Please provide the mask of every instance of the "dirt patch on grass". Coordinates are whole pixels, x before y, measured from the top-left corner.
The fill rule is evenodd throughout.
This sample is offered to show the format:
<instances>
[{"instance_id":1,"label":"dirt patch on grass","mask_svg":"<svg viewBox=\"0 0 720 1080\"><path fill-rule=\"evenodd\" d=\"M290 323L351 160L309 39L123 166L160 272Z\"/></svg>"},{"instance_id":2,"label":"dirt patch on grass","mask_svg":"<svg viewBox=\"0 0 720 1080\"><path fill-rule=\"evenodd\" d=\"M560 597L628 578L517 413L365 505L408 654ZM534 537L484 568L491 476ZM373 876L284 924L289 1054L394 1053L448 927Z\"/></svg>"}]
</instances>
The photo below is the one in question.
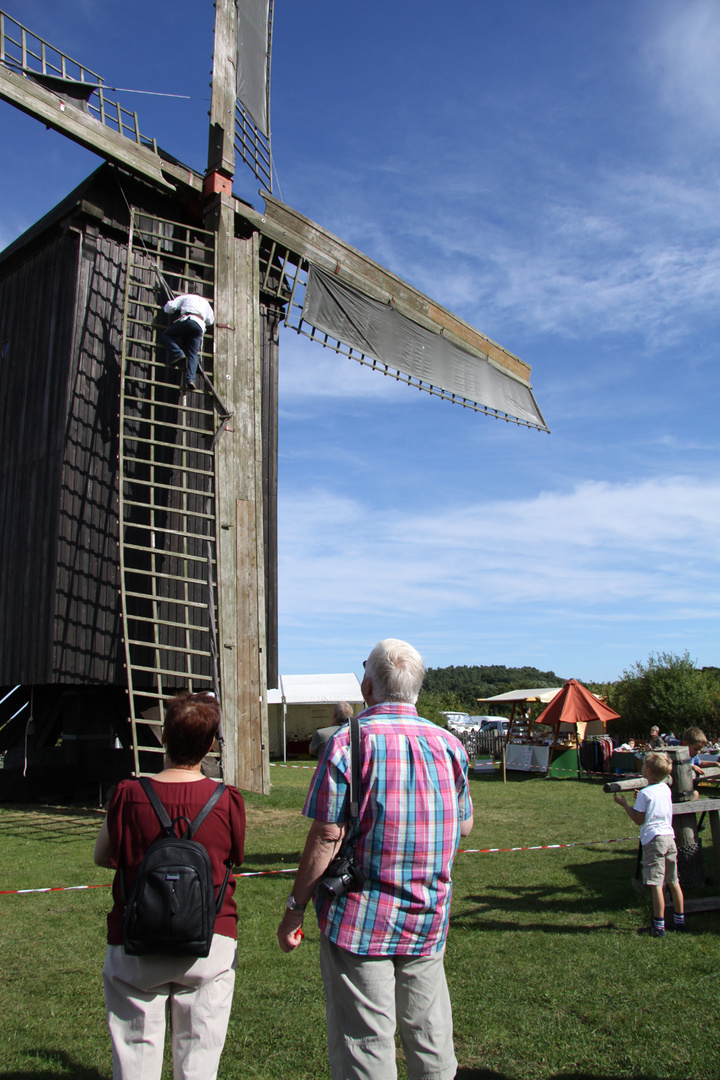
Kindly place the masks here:
<instances>
[{"instance_id":1,"label":"dirt patch on grass","mask_svg":"<svg viewBox=\"0 0 720 1080\"><path fill-rule=\"evenodd\" d=\"M248 828L270 830L277 828L292 828L294 825L306 830L307 826L306 820L301 818L297 809L265 808L246 804L246 819Z\"/></svg>"}]
</instances>

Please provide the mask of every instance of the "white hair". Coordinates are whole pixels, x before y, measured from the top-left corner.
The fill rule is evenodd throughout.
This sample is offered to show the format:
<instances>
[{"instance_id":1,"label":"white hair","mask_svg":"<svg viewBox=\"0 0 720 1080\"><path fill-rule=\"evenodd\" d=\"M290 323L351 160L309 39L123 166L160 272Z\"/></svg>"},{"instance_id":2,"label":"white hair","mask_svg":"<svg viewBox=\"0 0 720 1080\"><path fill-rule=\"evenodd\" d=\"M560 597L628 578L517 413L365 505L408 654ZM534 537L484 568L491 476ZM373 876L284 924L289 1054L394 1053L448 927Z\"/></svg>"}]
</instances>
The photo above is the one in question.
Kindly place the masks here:
<instances>
[{"instance_id":1,"label":"white hair","mask_svg":"<svg viewBox=\"0 0 720 1080\"><path fill-rule=\"evenodd\" d=\"M409 643L398 639L385 639L377 644L371 652L366 662L365 672L372 683L373 696L377 702L388 701L395 701L415 704L425 676L425 666L421 656Z\"/></svg>"},{"instance_id":2,"label":"white hair","mask_svg":"<svg viewBox=\"0 0 720 1080\"><path fill-rule=\"evenodd\" d=\"M347 721L353 714L353 708L347 701L342 701L335 704L333 712L333 720L337 725L341 725Z\"/></svg>"}]
</instances>

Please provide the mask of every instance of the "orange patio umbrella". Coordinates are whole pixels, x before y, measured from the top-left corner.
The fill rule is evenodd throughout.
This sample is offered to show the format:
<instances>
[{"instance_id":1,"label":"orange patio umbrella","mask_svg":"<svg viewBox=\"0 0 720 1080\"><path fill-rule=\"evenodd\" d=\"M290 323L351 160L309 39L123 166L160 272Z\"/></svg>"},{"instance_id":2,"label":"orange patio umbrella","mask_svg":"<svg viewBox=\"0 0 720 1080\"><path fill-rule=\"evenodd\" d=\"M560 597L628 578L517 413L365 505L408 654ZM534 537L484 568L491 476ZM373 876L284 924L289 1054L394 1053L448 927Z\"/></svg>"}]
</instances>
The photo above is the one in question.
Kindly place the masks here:
<instances>
[{"instance_id":1,"label":"orange patio umbrella","mask_svg":"<svg viewBox=\"0 0 720 1080\"><path fill-rule=\"evenodd\" d=\"M537 718L536 723L557 727L557 731L575 729L579 740L584 739L586 735L603 734L607 721L620 718L619 714L603 703L577 680L571 679L563 687Z\"/></svg>"}]
</instances>

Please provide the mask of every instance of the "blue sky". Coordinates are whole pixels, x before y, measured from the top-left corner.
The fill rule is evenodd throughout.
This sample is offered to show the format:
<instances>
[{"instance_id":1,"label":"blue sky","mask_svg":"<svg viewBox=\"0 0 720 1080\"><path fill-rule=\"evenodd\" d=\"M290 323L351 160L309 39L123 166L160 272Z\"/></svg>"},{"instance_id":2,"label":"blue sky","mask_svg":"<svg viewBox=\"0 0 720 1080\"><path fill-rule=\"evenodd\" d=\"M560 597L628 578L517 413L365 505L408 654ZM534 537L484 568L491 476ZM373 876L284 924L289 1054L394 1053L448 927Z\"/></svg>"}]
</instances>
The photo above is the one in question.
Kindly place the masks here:
<instances>
[{"instance_id":1,"label":"blue sky","mask_svg":"<svg viewBox=\"0 0 720 1080\"><path fill-rule=\"evenodd\" d=\"M421 0L367 0L362 4L276 0L272 109L274 156L283 200L379 261L529 363L537 399L552 431L550 436L478 416L395 383L286 332L281 339L280 472L280 667L284 673L357 671L374 642L387 635L408 638L431 666L483 663L530 664L578 679L610 680L652 651L688 652L701 664L718 664L720 481L718 474L718 360L720 268L720 5L706 0L460 0L452 6ZM190 95L190 101L132 95L144 131L182 160L202 170L206 156L213 8L209 1L25 0L21 8L6 2L9 13L117 86ZM0 102L5 166L0 177L0 247L11 241L93 169L98 159ZM252 176L239 166L234 190L261 206Z\"/></svg>"}]
</instances>

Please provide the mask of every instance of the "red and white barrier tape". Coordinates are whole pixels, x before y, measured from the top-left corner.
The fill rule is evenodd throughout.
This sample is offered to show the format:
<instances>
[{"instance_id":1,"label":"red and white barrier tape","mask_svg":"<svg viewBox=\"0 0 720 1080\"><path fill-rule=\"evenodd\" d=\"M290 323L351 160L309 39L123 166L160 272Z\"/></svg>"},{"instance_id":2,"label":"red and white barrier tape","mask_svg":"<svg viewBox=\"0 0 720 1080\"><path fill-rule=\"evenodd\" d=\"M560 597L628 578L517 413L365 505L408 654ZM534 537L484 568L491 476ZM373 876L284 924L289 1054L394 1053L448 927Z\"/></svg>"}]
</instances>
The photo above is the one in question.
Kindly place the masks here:
<instances>
[{"instance_id":1,"label":"red and white barrier tape","mask_svg":"<svg viewBox=\"0 0 720 1080\"><path fill-rule=\"evenodd\" d=\"M599 841L585 841L520 847L500 848L474 849L459 849L458 854L481 853L502 853L547 850L565 848L592 846L597 845L618 843L637 840L637 837L627 838L628 837L609 840Z\"/></svg>"},{"instance_id":2,"label":"red and white barrier tape","mask_svg":"<svg viewBox=\"0 0 720 1080\"><path fill-rule=\"evenodd\" d=\"M270 767L275 767L297 769L309 769L314 771L317 767L317 765L292 765L285 763L274 762L270 762Z\"/></svg>"},{"instance_id":3,"label":"red and white barrier tape","mask_svg":"<svg viewBox=\"0 0 720 1080\"><path fill-rule=\"evenodd\" d=\"M635 841L637 837L626 838L598 841L587 841L542 845L501 848L471 849L459 849L457 854L481 854L521 852L590 846ZM18 895L32 893L44 893L60 891L80 891L101 888L109 888L113 884L109 882L95 885L62 886L28 889L0 890L0 895ZM240 872L235 874L235 878L244 878L294 873L298 870L295 866L276 870L251 872Z\"/></svg>"}]
</instances>

